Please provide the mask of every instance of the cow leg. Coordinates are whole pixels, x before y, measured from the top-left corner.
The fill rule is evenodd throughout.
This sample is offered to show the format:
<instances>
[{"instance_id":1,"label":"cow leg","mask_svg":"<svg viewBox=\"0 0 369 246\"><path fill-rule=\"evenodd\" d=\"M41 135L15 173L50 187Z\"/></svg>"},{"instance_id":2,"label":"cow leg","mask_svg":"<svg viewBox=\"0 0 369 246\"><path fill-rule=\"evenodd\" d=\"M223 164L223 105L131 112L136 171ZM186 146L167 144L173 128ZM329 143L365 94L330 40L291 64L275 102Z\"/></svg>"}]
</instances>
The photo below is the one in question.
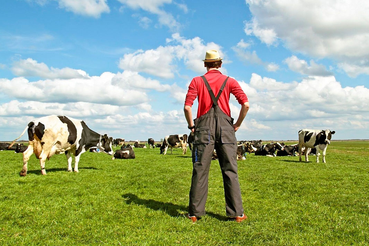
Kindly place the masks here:
<instances>
[{"instance_id":1,"label":"cow leg","mask_svg":"<svg viewBox=\"0 0 369 246\"><path fill-rule=\"evenodd\" d=\"M77 173L79 172L78 168L79 160L81 155L80 154L77 156L75 156L75 161L74 172L78 172Z\"/></svg>"},{"instance_id":2,"label":"cow leg","mask_svg":"<svg viewBox=\"0 0 369 246\"><path fill-rule=\"evenodd\" d=\"M40 158L40 162L41 170L42 175L46 175L45 163L46 163L47 158L46 157L44 158Z\"/></svg>"},{"instance_id":3,"label":"cow leg","mask_svg":"<svg viewBox=\"0 0 369 246\"><path fill-rule=\"evenodd\" d=\"M20 176L26 176L27 174L27 170L28 162L30 158L33 153L33 145L34 144L30 143L27 148L23 153L23 167L20 173Z\"/></svg>"},{"instance_id":4,"label":"cow leg","mask_svg":"<svg viewBox=\"0 0 369 246\"><path fill-rule=\"evenodd\" d=\"M68 165L68 172L72 172L72 157L70 153L70 151L66 151L65 154L67 159Z\"/></svg>"},{"instance_id":5,"label":"cow leg","mask_svg":"<svg viewBox=\"0 0 369 246\"><path fill-rule=\"evenodd\" d=\"M327 147L323 149L322 154L322 159L323 163L326 163L325 157L326 155L326 151ZM320 152L320 151L319 150L319 152Z\"/></svg>"},{"instance_id":6,"label":"cow leg","mask_svg":"<svg viewBox=\"0 0 369 246\"><path fill-rule=\"evenodd\" d=\"M310 150L310 148L305 147L305 161L308 162L309 161L308 157Z\"/></svg>"},{"instance_id":7,"label":"cow leg","mask_svg":"<svg viewBox=\"0 0 369 246\"><path fill-rule=\"evenodd\" d=\"M301 163L302 159L302 146L303 145L299 144L299 151L298 149L299 153L299 160Z\"/></svg>"}]
</instances>

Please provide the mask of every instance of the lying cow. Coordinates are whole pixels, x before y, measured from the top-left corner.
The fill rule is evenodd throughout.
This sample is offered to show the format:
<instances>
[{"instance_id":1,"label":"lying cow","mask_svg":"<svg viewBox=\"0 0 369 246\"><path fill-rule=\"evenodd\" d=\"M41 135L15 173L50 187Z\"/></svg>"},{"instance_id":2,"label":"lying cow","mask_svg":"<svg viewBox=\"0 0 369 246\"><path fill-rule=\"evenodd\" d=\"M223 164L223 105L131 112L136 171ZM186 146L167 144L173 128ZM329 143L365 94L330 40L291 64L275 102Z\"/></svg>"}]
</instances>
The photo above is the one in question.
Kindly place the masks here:
<instances>
[{"instance_id":1,"label":"lying cow","mask_svg":"<svg viewBox=\"0 0 369 246\"><path fill-rule=\"evenodd\" d=\"M90 129L84 121L74 119L63 116L50 115L30 122L19 137L12 142L11 146L28 130L28 134L29 144L27 148L23 153L23 168L20 173L21 176L27 176L27 167L28 161L32 154L34 153L39 160L40 158L41 171L42 175L46 175L45 165L46 159L48 159L55 154L57 154L65 152L68 163L68 171L72 171L72 153L75 157L75 162L74 171L78 173L78 164L81 154L92 148L90 147L98 146L100 150L110 155L113 155L112 144L112 138L110 138L106 135L101 135Z\"/></svg>"},{"instance_id":2,"label":"lying cow","mask_svg":"<svg viewBox=\"0 0 369 246\"><path fill-rule=\"evenodd\" d=\"M278 150L277 149L276 156L295 156L298 148L297 144L293 144L295 145L286 145L282 146L285 148L282 150Z\"/></svg>"},{"instance_id":3,"label":"lying cow","mask_svg":"<svg viewBox=\"0 0 369 246\"><path fill-rule=\"evenodd\" d=\"M260 149L259 147L255 152L255 155L260 155L264 156L275 157L276 156L275 152L278 150L282 150L285 148L278 142L274 143L270 143L262 145Z\"/></svg>"},{"instance_id":4,"label":"lying cow","mask_svg":"<svg viewBox=\"0 0 369 246\"><path fill-rule=\"evenodd\" d=\"M123 147L120 149L115 151L114 156L114 158L119 159L135 159L135 154L133 149L130 145L129 147Z\"/></svg>"},{"instance_id":5,"label":"lying cow","mask_svg":"<svg viewBox=\"0 0 369 246\"><path fill-rule=\"evenodd\" d=\"M162 145L160 148L160 154L166 155L168 148L170 148L172 154L172 149L175 147L181 147L183 151L183 154L186 154L187 150L187 134L178 134L174 135L169 135L165 137Z\"/></svg>"},{"instance_id":6,"label":"lying cow","mask_svg":"<svg viewBox=\"0 0 369 246\"><path fill-rule=\"evenodd\" d=\"M333 134L335 134L335 131L327 130L319 130L303 129L298 132L299 138L299 161L302 161L302 152L304 147L306 148L316 148L316 162L319 163L319 159L320 151L322 151L322 159L323 163L326 163L325 157L327 148L330 143L332 135ZM308 162L308 155L310 151L307 149L305 151L305 161Z\"/></svg>"}]
</instances>

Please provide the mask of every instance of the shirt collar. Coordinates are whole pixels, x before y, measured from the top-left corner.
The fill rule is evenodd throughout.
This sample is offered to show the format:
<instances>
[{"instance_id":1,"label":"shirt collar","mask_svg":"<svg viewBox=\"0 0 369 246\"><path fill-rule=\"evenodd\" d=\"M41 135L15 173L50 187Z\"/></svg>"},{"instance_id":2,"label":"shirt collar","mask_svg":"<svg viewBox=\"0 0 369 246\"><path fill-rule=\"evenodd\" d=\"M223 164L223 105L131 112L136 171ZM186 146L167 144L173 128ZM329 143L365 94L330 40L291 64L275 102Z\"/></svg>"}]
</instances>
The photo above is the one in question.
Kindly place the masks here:
<instances>
[{"instance_id":1,"label":"shirt collar","mask_svg":"<svg viewBox=\"0 0 369 246\"><path fill-rule=\"evenodd\" d=\"M217 74L222 74L218 69L214 69L209 71L205 74L214 74L219 73Z\"/></svg>"}]
</instances>

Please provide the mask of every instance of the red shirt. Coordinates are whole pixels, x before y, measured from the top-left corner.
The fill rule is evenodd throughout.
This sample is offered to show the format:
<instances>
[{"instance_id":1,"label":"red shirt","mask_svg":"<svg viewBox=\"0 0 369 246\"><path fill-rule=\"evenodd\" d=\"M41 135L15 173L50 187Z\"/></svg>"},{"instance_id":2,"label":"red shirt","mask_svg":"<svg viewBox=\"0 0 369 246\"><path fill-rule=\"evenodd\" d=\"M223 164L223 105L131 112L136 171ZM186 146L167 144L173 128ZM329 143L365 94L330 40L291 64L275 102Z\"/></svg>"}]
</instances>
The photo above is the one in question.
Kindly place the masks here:
<instances>
[{"instance_id":1,"label":"red shirt","mask_svg":"<svg viewBox=\"0 0 369 246\"><path fill-rule=\"evenodd\" d=\"M185 104L192 107L194 100L198 97L198 103L197 118L207 113L211 108L213 104L211 97L203 80L200 75L197 77L193 78L190 84L186 95ZM241 105L249 101L246 95L237 81L233 78L229 77L229 78L218 101L218 105L223 112L229 116L231 115L229 104L230 94L233 94L236 98L239 104ZM211 70L204 75L213 91L215 98L227 76L222 74L219 70Z\"/></svg>"}]
</instances>

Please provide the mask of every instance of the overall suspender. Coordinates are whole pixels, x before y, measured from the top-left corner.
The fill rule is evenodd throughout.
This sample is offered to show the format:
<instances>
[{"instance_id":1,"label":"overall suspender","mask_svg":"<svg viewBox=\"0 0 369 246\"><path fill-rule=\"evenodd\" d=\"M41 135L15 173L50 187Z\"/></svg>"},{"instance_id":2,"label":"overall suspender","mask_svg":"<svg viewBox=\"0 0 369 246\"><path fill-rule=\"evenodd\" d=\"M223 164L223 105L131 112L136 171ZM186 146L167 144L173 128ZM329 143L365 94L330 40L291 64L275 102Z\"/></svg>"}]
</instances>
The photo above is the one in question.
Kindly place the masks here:
<instances>
[{"instance_id":1,"label":"overall suspender","mask_svg":"<svg viewBox=\"0 0 369 246\"><path fill-rule=\"evenodd\" d=\"M226 78L221 87L219 92L218 93L218 94L215 98L215 96L206 78L204 77L206 76L201 76L201 77L205 83L206 86L208 90L213 102L213 106L218 106L218 102L217 102L224 88L229 77L229 76Z\"/></svg>"}]
</instances>

